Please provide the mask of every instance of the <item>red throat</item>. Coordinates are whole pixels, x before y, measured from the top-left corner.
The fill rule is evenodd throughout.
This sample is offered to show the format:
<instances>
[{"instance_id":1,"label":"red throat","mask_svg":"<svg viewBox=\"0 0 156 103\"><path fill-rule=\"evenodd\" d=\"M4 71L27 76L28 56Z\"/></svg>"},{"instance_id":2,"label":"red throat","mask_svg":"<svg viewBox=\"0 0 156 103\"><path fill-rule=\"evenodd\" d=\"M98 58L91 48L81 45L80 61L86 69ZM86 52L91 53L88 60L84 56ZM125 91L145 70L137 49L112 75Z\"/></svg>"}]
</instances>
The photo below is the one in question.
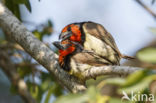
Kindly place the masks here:
<instances>
[{"instance_id":1,"label":"red throat","mask_svg":"<svg viewBox=\"0 0 156 103\"><path fill-rule=\"evenodd\" d=\"M72 32L72 36L68 39L61 42L63 44L70 44L72 43L68 41L73 41L81 43L81 39L82 33L81 35L80 27L78 25L74 24L69 24L71 25L68 25L65 27L64 28L62 31L62 33L70 31ZM66 56L74 52L76 48L74 44L70 45L72 46L68 46L70 47L64 50L59 50L59 61L60 65L63 65L64 63L65 57L68 57Z\"/></svg>"},{"instance_id":2,"label":"red throat","mask_svg":"<svg viewBox=\"0 0 156 103\"><path fill-rule=\"evenodd\" d=\"M72 45L67 48L68 49L63 50L59 50L59 62L62 66L64 63L64 61L65 57L75 51L75 47L73 43ZM69 44L69 42L67 41L63 41L60 43L65 44Z\"/></svg>"}]
</instances>

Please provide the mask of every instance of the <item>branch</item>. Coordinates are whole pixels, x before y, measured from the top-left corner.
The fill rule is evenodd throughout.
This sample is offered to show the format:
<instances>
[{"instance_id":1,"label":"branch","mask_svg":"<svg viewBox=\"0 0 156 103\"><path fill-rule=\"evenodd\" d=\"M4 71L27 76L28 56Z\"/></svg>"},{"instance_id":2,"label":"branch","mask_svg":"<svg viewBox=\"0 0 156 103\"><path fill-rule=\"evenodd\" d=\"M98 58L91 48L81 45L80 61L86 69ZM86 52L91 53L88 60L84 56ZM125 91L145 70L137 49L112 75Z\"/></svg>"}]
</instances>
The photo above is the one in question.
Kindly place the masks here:
<instances>
[{"instance_id":1,"label":"branch","mask_svg":"<svg viewBox=\"0 0 156 103\"><path fill-rule=\"evenodd\" d=\"M148 7L142 2L140 0L136 0L137 3L139 4L148 12L156 19L156 13L155 13Z\"/></svg>"},{"instance_id":2,"label":"branch","mask_svg":"<svg viewBox=\"0 0 156 103\"><path fill-rule=\"evenodd\" d=\"M37 61L48 70L51 74L55 76L55 77L61 84L62 85L72 92L74 93L78 92L83 91L86 89L85 84L83 81L75 77L70 75L67 73L62 69L60 67L57 60L58 60L58 56L44 44L36 38L35 38L33 34L27 30L24 26L8 9L1 5L0 4L0 9L1 9L2 8L4 9L2 13L1 10L0 11L0 27L7 32L8 36L9 36L14 40L28 53ZM101 75L110 74L117 74L119 75L124 74L128 74L133 72L139 69L139 68L130 67L114 66L106 66L102 67L93 67L89 69L91 70L84 71L83 74L85 80Z\"/></svg>"},{"instance_id":3,"label":"branch","mask_svg":"<svg viewBox=\"0 0 156 103\"><path fill-rule=\"evenodd\" d=\"M82 91L86 89L83 82L78 79L79 78L72 77L67 73L62 70L59 66L58 62L57 61L57 55L44 44L36 38L35 38L33 34L27 30L24 26L9 10L0 3L0 26L6 33L7 31L8 36L14 40L28 53L37 61L47 69L50 73L56 77L60 83L74 93L78 91Z\"/></svg>"},{"instance_id":4,"label":"branch","mask_svg":"<svg viewBox=\"0 0 156 103\"><path fill-rule=\"evenodd\" d=\"M17 88L18 94L22 97L25 102L26 103L38 103L34 100L36 99L33 99L31 95L27 89L27 86L23 79L21 79L19 75L16 71L16 69L12 62L11 63L10 59L6 53L1 50L0 53L0 66L5 73L8 77L13 85Z\"/></svg>"},{"instance_id":5,"label":"branch","mask_svg":"<svg viewBox=\"0 0 156 103\"><path fill-rule=\"evenodd\" d=\"M105 75L117 75L121 76L122 75L127 76L127 75L132 73L138 70L143 70L143 68L136 67L122 66L103 66L101 67L93 67L90 69L84 72L83 74L86 80L88 79L95 78L98 76Z\"/></svg>"}]
</instances>

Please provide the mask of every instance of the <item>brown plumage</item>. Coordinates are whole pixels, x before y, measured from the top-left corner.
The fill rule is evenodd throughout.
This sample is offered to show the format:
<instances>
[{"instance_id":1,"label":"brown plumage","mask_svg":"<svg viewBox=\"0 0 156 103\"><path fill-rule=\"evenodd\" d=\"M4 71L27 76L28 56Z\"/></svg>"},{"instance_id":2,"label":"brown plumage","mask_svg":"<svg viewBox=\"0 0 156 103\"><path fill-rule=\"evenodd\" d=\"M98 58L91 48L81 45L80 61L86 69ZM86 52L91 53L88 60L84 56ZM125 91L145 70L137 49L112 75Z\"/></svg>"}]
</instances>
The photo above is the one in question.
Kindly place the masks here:
<instances>
[{"instance_id":1,"label":"brown plumage","mask_svg":"<svg viewBox=\"0 0 156 103\"><path fill-rule=\"evenodd\" d=\"M128 59L132 59L133 57L128 56L121 54L111 34L101 25L97 23L91 22L82 22L80 23L75 23L67 25L62 31L59 37L61 39L62 39L58 46L60 54L59 55L59 62L62 68L67 71L74 75L81 74L81 71L86 70L93 66L113 65L120 65L120 59L123 58Z\"/></svg>"},{"instance_id":2,"label":"brown plumage","mask_svg":"<svg viewBox=\"0 0 156 103\"><path fill-rule=\"evenodd\" d=\"M116 51L119 56L121 56L121 58L128 59L134 59L134 57L129 56L121 54L116 44L114 39L110 33L108 32L107 31L101 24L99 24L92 22L87 22L83 24L83 28L87 31L86 32L94 36L99 39L100 39L105 43L111 47L114 51Z\"/></svg>"}]
</instances>

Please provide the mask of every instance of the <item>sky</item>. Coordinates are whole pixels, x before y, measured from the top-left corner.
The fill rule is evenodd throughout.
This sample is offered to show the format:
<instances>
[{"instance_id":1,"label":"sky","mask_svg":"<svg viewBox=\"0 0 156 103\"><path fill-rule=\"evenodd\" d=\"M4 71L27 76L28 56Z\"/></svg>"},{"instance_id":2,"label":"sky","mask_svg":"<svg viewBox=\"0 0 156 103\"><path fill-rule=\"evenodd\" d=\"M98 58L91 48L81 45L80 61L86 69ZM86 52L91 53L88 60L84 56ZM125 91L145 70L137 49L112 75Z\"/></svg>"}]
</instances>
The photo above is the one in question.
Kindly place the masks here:
<instances>
[{"instance_id":1,"label":"sky","mask_svg":"<svg viewBox=\"0 0 156 103\"><path fill-rule=\"evenodd\" d=\"M70 23L86 21L93 21L102 24L113 36L117 44L120 51L124 54L133 55L134 53L153 39L155 38L155 35L154 35L149 31L149 27L156 27L155 21L152 16L133 0L40 0L40 2L37 0L33 0L31 1L32 9L32 13L29 13L27 9L26 10L24 6L22 6L23 10L22 9L23 20L34 22L34 23L39 24L44 22L48 19L50 19L53 21L55 33L54 32L53 36L47 37L44 38L44 41L49 43L50 44L54 41L58 40L58 36L60 32L63 27ZM147 2L147 4L153 8L155 8L149 3L151 2ZM27 26L31 31L32 27L28 26ZM148 0L143 0L146 1Z\"/></svg>"}]
</instances>

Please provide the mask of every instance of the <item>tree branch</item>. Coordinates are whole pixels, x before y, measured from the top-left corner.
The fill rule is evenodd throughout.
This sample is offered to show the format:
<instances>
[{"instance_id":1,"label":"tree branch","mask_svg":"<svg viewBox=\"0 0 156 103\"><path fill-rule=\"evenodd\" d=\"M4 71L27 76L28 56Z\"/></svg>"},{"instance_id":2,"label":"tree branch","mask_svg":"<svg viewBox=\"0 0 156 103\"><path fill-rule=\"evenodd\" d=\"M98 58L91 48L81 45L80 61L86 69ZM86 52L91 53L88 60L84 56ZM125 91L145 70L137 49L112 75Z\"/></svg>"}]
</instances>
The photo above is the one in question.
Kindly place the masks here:
<instances>
[{"instance_id":1,"label":"tree branch","mask_svg":"<svg viewBox=\"0 0 156 103\"><path fill-rule=\"evenodd\" d=\"M1 10L0 11L0 27L7 32L8 36L9 36L14 40L28 53L37 61L47 69L50 73L56 77L61 84L62 85L72 92L74 93L86 90L85 83L75 77L70 75L67 73L62 69L60 67L57 60L58 60L58 56L44 44L36 38L35 38L33 34L27 30L24 26L8 9L1 5L0 4L0 9L1 9L2 8L4 9L2 13ZM119 75L124 74L128 74L133 72L139 69L139 68L130 67L114 66L105 66L103 67L92 67L90 70L84 71L84 74L85 80L101 75L108 74L117 74Z\"/></svg>"},{"instance_id":2,"label":"tree branch","mask_svg":"<svg viewBox=\"0 0 156 103\"><path fill-rule=\"evenodd\" d=\"M121 76L122 75L127 76L127 75L132 73L138 70L143 70L143 68L136 67L122 66L103 66L101 67L93 67L90 69L86 71L85 71L83 75L84 75L86 80L88 79L95 78L98 76L105 75L117 75Z\"/></svg>"},{"instance_id":3,"label":"tree branch","mask_svg":"<svg viewBox=\"0 0 156 103\"><path fill-rule=\"evenodd\" d=\"M16 69L14 65L10 60L10 59L6 53L1 50L0 53L0 66L5 73L8 77L13 85L17 88L18 94L22 97L25 102L26 103L38 103L34 100L36 99L33 99L30 93L28 92L26 83L25 83L23 79L21 79L19 75L16 71Z\"/></svg>"},{"instance_id":4,"label":"tree branch","mask_svg":"<svg viewBox=\"0 0 156 103\"><path fill-rule=\"evenodd\" d=\"M8 36L9 36L14 40L28 53L37 61L47 69L50 73L56 77L60 83L74 93L78 91L82 91L86 89L87 88L83 85L85 84L77 78L71 76L67 73L62 70L59 66L57 60L57 55L44 44L36 38L35 38L33 34L27 30L24 26L9 10L1 4L0 5L0 27L7 32Z\"/></svg>"},{"instance_id":5,"label":"tree branch","mask_svg":"<svg viewBox=\"0 0 156 103\"><path fill-rule=\"evenodd\" d=\"M136 0L137 3L139 4L148 12L156 19L156 13L155 13L148 7L142 2L140 0Z\"/></svg>"}]
</instances>

